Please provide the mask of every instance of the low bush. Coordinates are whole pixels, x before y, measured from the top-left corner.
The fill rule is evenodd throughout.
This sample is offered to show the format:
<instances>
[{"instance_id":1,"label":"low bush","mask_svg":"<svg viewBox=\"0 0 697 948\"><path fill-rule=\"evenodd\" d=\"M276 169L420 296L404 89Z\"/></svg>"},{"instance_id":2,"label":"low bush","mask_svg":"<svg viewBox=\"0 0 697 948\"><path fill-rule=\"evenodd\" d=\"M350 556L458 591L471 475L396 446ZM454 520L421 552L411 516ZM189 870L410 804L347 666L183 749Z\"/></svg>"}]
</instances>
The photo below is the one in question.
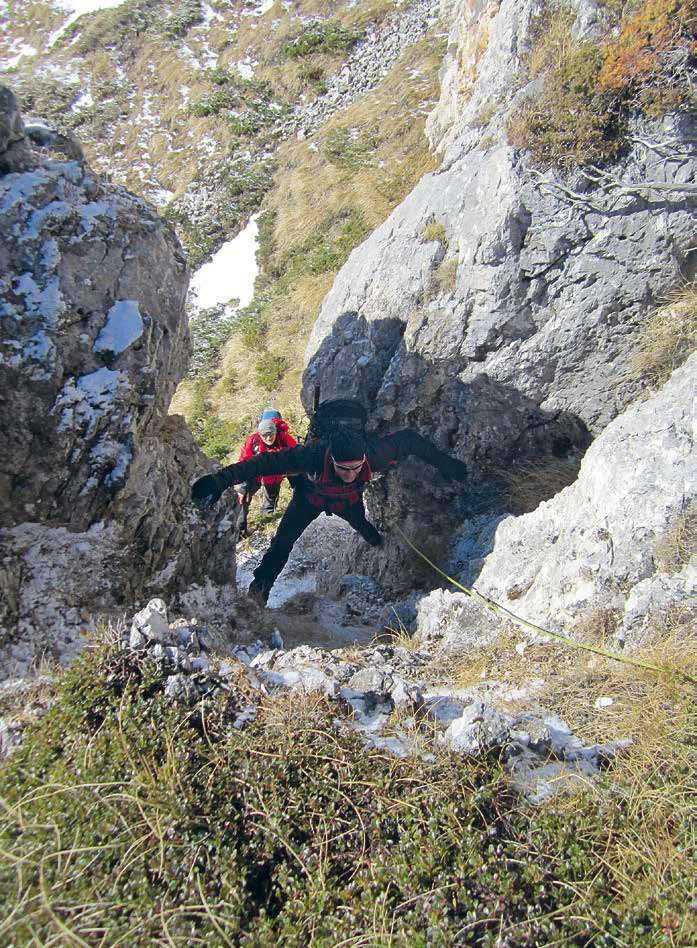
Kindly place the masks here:
<instances>
[{"instance_id":1,"label":"low bush","mask_svg":"<svg viewBox=\"0 0 697 948\"><path fill-rule=\"evenodd\" d=\"M349 51L362 37L362 32L348 29L338 20L333 19L325 22L314 21L306 25L300 34L282 45L280 53L282 59L296 59L320 52L328 53Z\"/></svg>"},{"instance_id":2,"label":"low bush","mask_svg":"<svg viewBox=\"0 0 697 948\"><path fill-rule=\"evenodd\" d=\"M218 363L222 347L229 337L233 329L234 323L231 318L226 318L224 306L217 306L203 310L190 320L190 329L193 349L189 372L190 377L197 377L206 375L212 372Z\"/></svg>"},{"instance_id":3,"label":"low bush","mask_svg":"<svg viewBox=\"0 0 697 948\"><path fill-rule=\"evenodd\" d=\"M324 93L327 89L325 78L324 70L321 66L313 65L309 63L302 63L298 70L298 77L303 84L310 87L315 93L320 94Z\"/></svg>"},{"instance_id":4,"label":"low bush","mask_svg":"<svg viewBox=\"0 0 697 948\"><path fill-rule=\"evenodd\" d=\"M200 0L185 0L176 5L175 11L166 16L159 25L160 33L169 38L182 38L192 26L202 22L204 16Z\"/></svg>"},{"instance_id":5,"label":"low bush","mask_svg":"<svg viewBox=\"0 0 697 948\"><path fill-rule=\"evenodd\" d=\"M243 437L245 433L237 422L223 419L213 414L206 418L196 439L203 452L209 457L222 462L226 460L233 446Z\"/></svg>"},{"instance_id":6,"label":"low bush","mask_svg":"<svg viewBox=\"0 0 697 948\"><path fill-rule=\"evenodd\" d=\"M626 146L626 116L621 107L621 98L617 93L600 89L598 79L603 62L603 52L598 44L588 42L579 44L569 52L563 63L547 73L542 93L522 105L508 120L507 131L510 143L529 150L535 163L543 168L553 166L566 169L591 164L602 164L615 161Z\"/></svg>"},{"instance_id":7,"label":"low bush","mask_svg":"<svg viewBox=\"0 0 697 948\"><path fill-rule=\"evenodd\" d=\"M663 944L689 944L690 857L689 780L684 754L670 768L643 772L641 798L628 796L621 786L533 809L523 806L507 785L495 757L473 760L442 751L434 740L423 748L427 753L399 759L367 745L356 732L337 721L337 707L323 698L267 698L246 728L235 728L236 716L250 704L250 691L243 678L191 707L172 703L164 693L165 674L152 660L104 643L79 657L59 683L53 706L25 736L24 746L0 769L0 889L5 907L0 936L7 944L54 943L152 944L166 938L168 944L338 944ZM665 781L683 789L667 808ZM684 711L670 719L682 736Z\"/></svg>"},{"instance_id":8,"label":"low bush","mask_svg":"<svg viewBox=\"0 0 697 948\"><path fill-rule=\"evenodd\" d=\"M269 393L277 389L288 367L288 360L283 356L266 352L257 361L255 365L255 378L258 385L265 391Z\"/></svg>"},{"instance_id":9,"label":"low bush","mask_svg":"<svg viewBox=\"0 0 697 948\"><path fill-rule=\"evenodd\" d=\"M252 351L256 351L267 348L265 339L268 327L263 315L266 301L263 297L257 295L249 305L241 310L240 315L234 324L235 332L239 334L245 346Z\"/></svg>"},{"instance_id":10,"label":"low bush","mask_svg":"<svg viewBox=\"0 0 697 948\"><path fill-rule=\"evenodd\" d=\"M339 126L333 129L328 133L324 145L323 152L328 161L341 168L352 171L374 164L376 152L379 145L379 139L377 127L353 128Z\"/></svg>"},{"instance_id":11,"label":"low bush","mask_svg":"<svg viewBox=\"0 0 697 948\"><path fill-rule=\"evenodd\" d=\"M697 7L694 0L646 0L638 10L630 10L623 18L619 36L607 46L599 79L600 89L625 90L633 97L634 105L652 116L657 117L683 105L695 104L694 80L693 75L695 53L697 49Z\"/></svg>"},{"instance_id":12,"label":"low bush","mask_svg":"<svg viewBox=\"0 0 697 948\"><path fill-rule=\"evenodd\" d=\"M239 105L241 98L239 91L233 86L223 85L217 85L215 89L205 95L190 105L189 109L192 114L199 117L204 117L218 114L224 110L230 110L235 108Z\"/></svg>"},{"instance_id":13,"label":"low bush","mask_svg":"<svg viewBox=\"0 0 697 948\"><path fill-rule=\"evenodd\" d=\"M531 27L532 44L525 60L529 77L543 77L543 90L519 105L506 123L510 143L529 150L536 165L568 169L578 166L612 163L628 147L627 134L631 114L639 112L654 117L695 105L693 73L697 34L697 17L693 0L648 0L638 11L634 5L626 5L619 20L614 9L607 8L609 28L617 24L617 36L591 42L574 40L571 31L576 12L564 5L548 7Z\"/></svg>"}]
</instances>

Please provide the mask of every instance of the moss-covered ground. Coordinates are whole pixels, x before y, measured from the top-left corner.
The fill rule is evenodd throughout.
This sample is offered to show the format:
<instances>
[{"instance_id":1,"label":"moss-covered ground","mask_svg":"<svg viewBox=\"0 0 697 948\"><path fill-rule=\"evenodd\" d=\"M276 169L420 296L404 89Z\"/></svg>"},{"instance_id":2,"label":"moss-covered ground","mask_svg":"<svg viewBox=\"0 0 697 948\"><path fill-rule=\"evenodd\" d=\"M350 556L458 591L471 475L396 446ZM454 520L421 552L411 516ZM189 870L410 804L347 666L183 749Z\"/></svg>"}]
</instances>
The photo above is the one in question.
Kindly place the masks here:
<instances>
[{"instance_id":1,"label":"moss-covered ground","mask_svg":"<svg viewBox=\"0 0 697 948\"><path fill-rule=\"evenodd\" d=\"M620 772L609 771L603 781L579 796L537 808L528 807L512 791L495 756L476 761L443 752L435 742L423 746L427 754L399 760L365 745L334 706L319 698L266 697L253 723L235 728L236 714L251 702L245 679L189 707L170 703L163 691L163 676L154 663L102 641L56 681L53 707L26 733L24 746L0 768L0 897L4 905L0 942L10 945L254 945L279 944L358 945L684 945L692 943L689 807L673 807L663 828L665 845L679 848L656 876L648 879L640 845L658 795L689 780L684 756L645 774L645 806L628 796Z\"/></svg>"}]
</instances>

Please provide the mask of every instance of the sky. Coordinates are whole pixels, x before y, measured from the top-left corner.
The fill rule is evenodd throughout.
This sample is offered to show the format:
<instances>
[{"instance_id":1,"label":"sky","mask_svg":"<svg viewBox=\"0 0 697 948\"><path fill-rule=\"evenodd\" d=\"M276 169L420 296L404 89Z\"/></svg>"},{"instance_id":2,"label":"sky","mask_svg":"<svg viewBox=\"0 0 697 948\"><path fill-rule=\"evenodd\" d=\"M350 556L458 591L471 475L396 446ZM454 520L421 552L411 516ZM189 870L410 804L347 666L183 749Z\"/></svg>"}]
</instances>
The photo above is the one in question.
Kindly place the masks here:
<instances>
[{"instance_id":1,"label":"sky","mask_svg":"<svg viewBox=\"0 0 697 948\"><path fill-rule=\"evenodd\" d=\"M205 309L237 297L240 301L240 306L244 307L252 300L254 284L258 271L256 256L258 227L255 214L251 219L247 227L232 240L223 245L209 262L200 267L192 276L190 287L192 303L196 309Z\"/></svg>"}]
</instances>

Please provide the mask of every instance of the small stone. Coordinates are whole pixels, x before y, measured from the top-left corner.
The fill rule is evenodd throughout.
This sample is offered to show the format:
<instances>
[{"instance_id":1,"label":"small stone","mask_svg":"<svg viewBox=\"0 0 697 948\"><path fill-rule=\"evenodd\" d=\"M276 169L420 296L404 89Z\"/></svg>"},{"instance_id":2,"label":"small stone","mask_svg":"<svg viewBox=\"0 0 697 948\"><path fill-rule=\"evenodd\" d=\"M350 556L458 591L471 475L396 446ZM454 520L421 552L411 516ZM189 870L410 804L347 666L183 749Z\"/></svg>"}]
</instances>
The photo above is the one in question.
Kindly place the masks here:
<instances>
[{"instance_id":1,"label":"small stone","mask_svg":"<svg viewBox=\"0 0 697 948\"><path fill-rule=\"evenodd\" d=\"M597 709L602 709L607 708L613 705L614 701L611 697L605 696L600 696L594 703L594 707Z\"/></svg>"}]
</instances>

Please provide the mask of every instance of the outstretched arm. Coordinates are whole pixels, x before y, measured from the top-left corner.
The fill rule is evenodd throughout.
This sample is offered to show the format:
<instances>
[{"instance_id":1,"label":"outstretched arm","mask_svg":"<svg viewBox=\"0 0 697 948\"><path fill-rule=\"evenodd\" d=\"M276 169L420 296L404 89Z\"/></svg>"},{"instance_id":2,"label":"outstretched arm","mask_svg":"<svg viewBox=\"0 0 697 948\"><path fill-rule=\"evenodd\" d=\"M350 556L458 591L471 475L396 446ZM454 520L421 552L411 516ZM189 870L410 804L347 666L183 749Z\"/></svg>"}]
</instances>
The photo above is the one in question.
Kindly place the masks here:
<instances>
[{"instance_id":1,"label":"outstretched arm","mask_svg":"<svg viewBox=\"0 0 697 948\"><path fill-rule=\"evenodd\" d=\"M288 474L314 471L322 468L325 447L314 443L309 445L293 447L287 450L258 454L247 460L230 465L217 472L200 477L192 486L192 501L202 509L213 505L219 498L223 491L232 485L250 480L258 476Z\"/></svg>"},{"instance_id":2,"label":"outstretched arm","mask_svg":"<svg viewBox=\"0 0 697 948\"><path fill-rule=\"evenodd\" d=\"M447 479L462 481L466 479L467 469L463 462L443 452L413 429L402 429L373 443L368 453L368 460L372 469L378 471L387 470L409 456L416 456L434 467Z\"/></svg>"}]
</instances>

